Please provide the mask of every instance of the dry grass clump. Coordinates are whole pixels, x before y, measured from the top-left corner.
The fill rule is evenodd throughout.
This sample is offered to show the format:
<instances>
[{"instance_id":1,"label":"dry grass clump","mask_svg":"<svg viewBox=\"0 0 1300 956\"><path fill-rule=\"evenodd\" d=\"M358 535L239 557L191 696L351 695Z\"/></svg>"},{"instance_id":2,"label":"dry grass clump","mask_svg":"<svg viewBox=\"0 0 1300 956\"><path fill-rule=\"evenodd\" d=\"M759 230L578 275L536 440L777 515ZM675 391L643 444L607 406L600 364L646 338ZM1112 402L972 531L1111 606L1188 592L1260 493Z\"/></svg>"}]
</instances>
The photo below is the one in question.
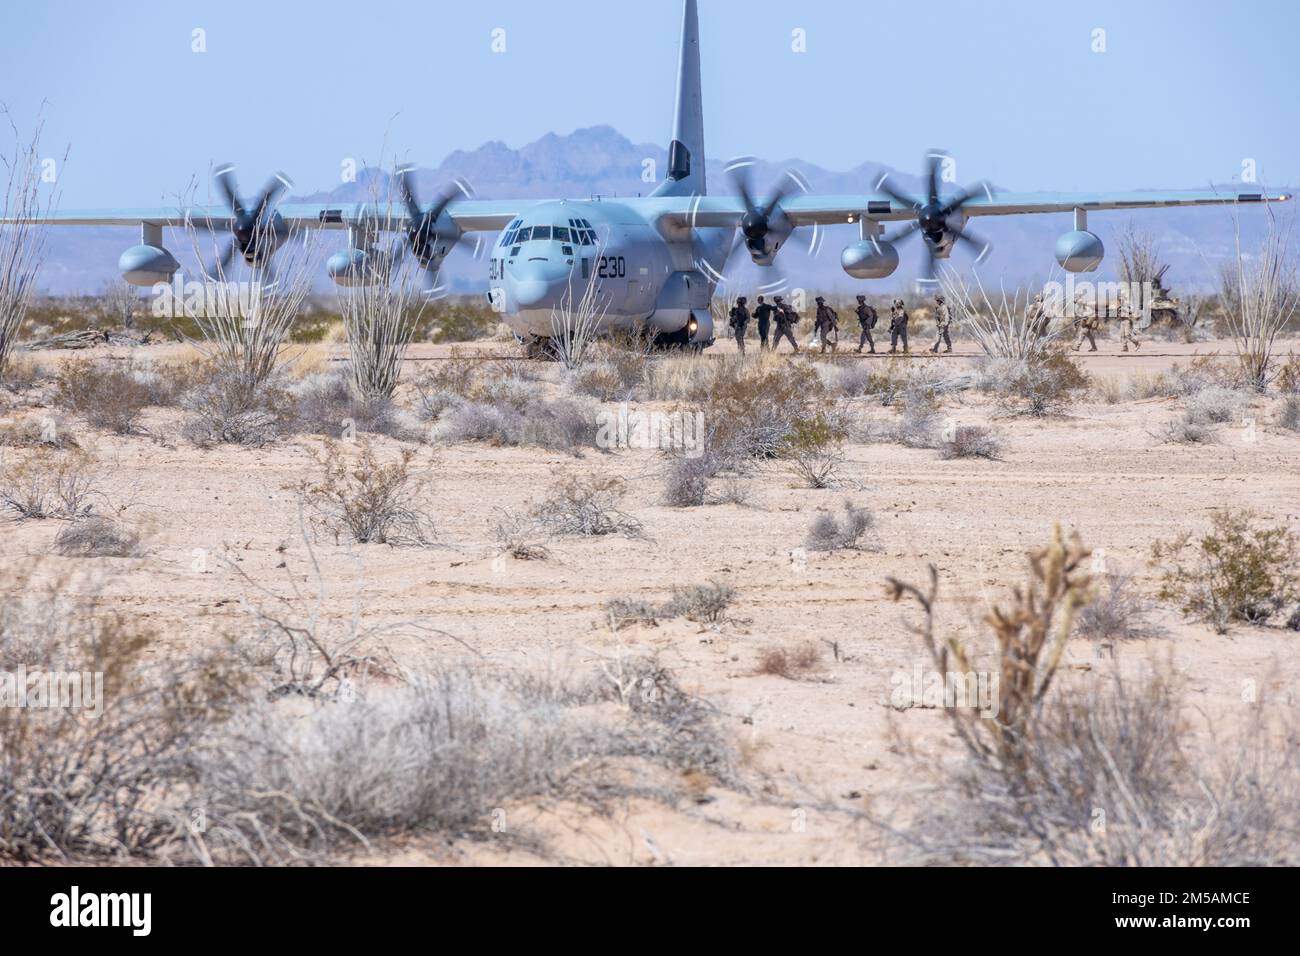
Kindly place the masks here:
<instances>
[{"instance_id":1,"label":"dry grass clump","mask_svg":"<svg viewBox=\"0 0 1300 956\"><path fill-rule=\"evenodd\" d=\"M1186 411L1185 415L1186 421L1196 424L1209 425L1240 421L1243 414L1249 407L1249 398L1241 392L1218 386L1211 386L1190 394L1185 399Z\"/></svg>"},{"instance_id":2,"label":"dry grass clump","mask_svg":"<svg viewBox=\"0 0 1300 956\"><path fill-rule=\"evenodd\" d=\"M88 515L75 520L60 531L54 542L54 550L63 556L78 557L139 557L142 553L140 535L116 520L105 516Z\"/></svg>"},{"instance_id":3,"label":"dry grass clump","mask_svg":"<svg viewBox=\"0 0 1300 956\"><path fill-rule=\"evenodd\" d=\"M91 600L74 597L78 589L66 580L38 588L22 573L6 581L0 600L0 672L11 675L26 667L30 678L39 666L59 676L57 699L47 698L47 706L0 707L0 859L13 862L123 861L164 857L194 838L194 812L203 806L192 789L193 762L200 741L219 727L240 695L239 677L214 656L197 655L183 659L151 653L155 635L115 615L102 613Z\"/></svg>"},{"instance_id":4,"label":"dry grass clump","mask_svg":"<svg viewBox=\"0 0 1300 956\"><path fill-rule=\"evenodd\" d=\"M843 504L843 514L839 517L830 512L819 513L814 519L806 539L806 546L809 550L826 552L839 550L864 549L872 547L871 534L875 526L875 517L869 508L856 506L846 498Z\"/></svg>"},{"instance_id":5,"label":"dry grass clump","mask_svg":"<svg viewBox=\"0 0 1300 956\"><path fill-rule=\"evenodd\" d=\"M428 546L435 538L431 517L419 507L428 486L428 479L411 472L416 452L403 448L394 460L382 464L368 438L359 442L360 454L350 459L341 443L327 440L316 460L323 473L318 479L301 481L297 489L316 523L338 536L345 533L358 543Z\"/></svg>"},{"instance_id":6,"label":"dry grass clump","mask_svg":"<svg viewBox=\"0 0 1300 956\"><path fill-rule=\"evenodd\" d=\"M1210 513L1210 530L1198 537L1187 531L1168 542L1158 541L1152 545L1151 563L1161 571L1160 599L1174 601L1185 615L1209 623L1218 634L1226 633L1234 623L1264 624L1300 598L1300 581L1296 578L1300 563L1295 535L1284 525L1260 527L1259 516L1249 509L1222 508Z\"/></svg>"},{"instance_id":7,"label":"dry grass clump","mask_svg":"<svg viewBox=\"0 0 1300 956\"><path fill-rule=\"evenodd\" d=\"M43 365L29 357L11 357L3 367L3 374L0 378L0 386L13 393L19 394L37 387L53 379L53 373Z\"/></svg>"},{"instance_id":8,"label":"dry grass clump","mask_svg":"<svg viewBox=\"0 0 1300 956\"><path fill-rule=\"evenodd\" d=\"M617 535L633 538L643 537L644 530L640 521L616 507L628 490L623 479L571 476L552 486L546 498L532 508L532 515L542 529L553 536L594 536Z\"/></svg>"},{"instance_id":9,"label":"dry grass clump","mask_svg":"<svg viewBox=\"0 0 1300 956\"><path fill-rule=\"evenodd\" d=\"M778 446L777 455L785 460L789 469L803 486L812 489L823 489L832 486L837 481L837 470L844 460L843 446L846 430L842 418L819 409L810 416L796 419Z\"/></svg>"},{"instance_id":10,"label":"dry grass clump","mask_svg":"<svg viewBox=\"0 0 1300 956\"><path fill-rule=\"evenodd\" d=\"M500 406L479 402L459 403L441 417L436 430L437 439L450 443L476 441L498 446L513 447L531 446L578 456L586 449L595 448L599 428L594 410L569 400L562 399L540 403L521 410L511 405Z\"/></svg>"},{"instance_id":11,"label":"dry grass clump","mask_svg":"<svg viewBox=\"0 0 1300 956\"><path fill-rule=\"evenodd\" d=\"M811 641L804 641L789 647L775 647L766 649L760 653L758 663L755 670L755 674L775 676L790 680L806 679L821 669L821 651L818 645Z\"/></svg>"},{"instance_id":12,"label":"dry grass clump","mask_svg":"<svg viewBox=\"0 0 1300 956\"><path fill-rule=\"evenodd\" d=\"M60 450L48 447L41 447L19 458L12 457L0 462L0 512L8 511L15 520L52 518L75 519L91 514L95 498L100 495L99 484L103 469L98 459L91 453L82 449Z\"/></svg>"},{"instance_id":13,"label":"dry grass clump","mask_svg":"<svg viewBox=\"0 0 1300 956\"><path fill-rule=\"evenodd\" d=\"M1293 431L1300 431L1300 395L1291 394L1284 398L1276 420L1277 424L1281 427Z\"/></svg>"},{"instance_id":14,"label":"dry grass clump","mask_svg":"<svg viewBox=\"0 0 1300 956\"><path fill-rule=\"evenodd\" d=\"M259 448L293 432L297 419L296 400L275 375L266 380L253 380L235 366L209 365L199 383L184 395L181 403L188 415L181 431L186 439L202 448L225 443Z\"/></svg>"},{"instance_id":15,"label":"dry grass clump","mask_svg":"<svg viewBox=\"0 0 1300 956\"><path fill-rule=\"evenodd\" d=\"M110 430L118 434L128 434L134 431L142 412L151 402L150 389L136 378L131 369L114 362L96 362L86 359L75 359L64 363L56 377L55 403L60 407L85 419L91 426Z\"/></svg>"},{"instance_id":16,"label":"dry grass clump","mask_svg":"<svg viewBox=\"0 0 1300 956\"><path fill-rule=\"evenodd\" d=\"M1156 606L1143 595L1131 573L1110 573L1100 581L1095 599L1077 612L1074 632L1079 636L1096 641L1137 640L1160 636L1165 631L1150 620Z\"/></svg>"},{"instance_id":17,"label":"dry grass clump","mask_svg":"<svg viewBox=\"0 0 1300 956\"><path fill-rule=\"evenodd\" d=\"M581 368L568 373L565 380L573 391L593 397L603 402L629 401L636 397L638 391L647 380L650 358L644 350L618 347L612 344L600 343L594 350L594 355Z\"/></svg>"},{"instance_id":18,"label":"dry grass clump","mask_svg":"<svg viewBox=\"0 0 1300 956\"><path fill-rule=\"evenodd\" d=\"M1200 423L1189 420L1185 414L1165 423L1157 435L1164 443L1193 444L1211 444L1217 442L1217 436L1212 428Z\"/></svg>"},{"instance_id":19,"label":"dry grass clump","mask_svg":"<svg viewBox=\"0 0 1300 956\"><path fill-rule=\"evenodd\" d=\"M1156 398L1172 398L1183 394L1185 390L1182 384L1176 377L1163 372L1153 372L1138 371L1129 376L1125 389L1125 396L1130 400L1144 400Z\"/></svg>"},{"instance_id":20,"label":"dry grass clump","mask_svg":"<svg viewBox=\"0 0 1300 956\"><path fill-rule=\"evenodd\" d=\"M0 423L0 447L18 447L22 448L45 447L60 449L81 447L72 430L58 416L44 414L29 413L11 422Z\"/></svg>"},{"instance_id":21,"label":"dry grass clump","mask_svg":"<svg viewBox=\"0 0 1300 956\"><path fill-rule=\"evenodd\" d=\"M346 371L311 376L295 384L291 390L297 399L298 429L309 433L333 437L350 437L356 433L381 434L404 440L418 440L424 437L422 429L416 427L391 399L377 395L369 397L359 396Z\"/></svg>"},{"instance_id":22,"label":"dry grass clump","mask_svg":"<svg viewBox=\"0 0 1300 956\"><path fill-rule=\"evenodd\" d=\"M984 359L978 364L980 388L1011 401L1023 413L1038 417L1058 413L1089 388L1091 380L1080 364L1058 345L1021 359Z\"/></svg>"},{"instance_id":23,"label":"dry grass clump","mask_svg":"<svg viewBox=\"0 0 1300 956\"><path fill-rule=\"evenodd\" d=\"M500 513L492 529L493 536L502 552L517 560L543 560L549 557L550 551L540 539L545 538L545 532L536 518L526 514L505 510Z\"/></svg>"},{"instance_id":24,"label":"dry grass clump","mask_svg":"<svg viewBox=\"0 0 1300 956\"><path fill-rule=\"evenodd\" d=\"M1001 458L1002 446L1001 437L993 430L982 426L958 425L953 429L952 437L941 441L939 445L939 457L948 460L962 458L977 458L996 460Z\"/></svg>"},{"instance_id":25,"label":"dry grass clump","mask_svg":"<svg viewBox=\"0 0 1300 956\"><path fill-rule=\"evenodd\" d=\"M1217 353L1195 356L1186 367L1175 365L1169 374L1179 394L1186 396L1194 395L1206 389L1240 390L1249 386L1240 366L1223 361Z\"/></svg>"},{"instance_id":26,"label":"dry grass clump","mask_svg":"<svg viewBox=\"0 0 1300 956\"><path fill-rule=\"evenodd\" d=\"M684 617L696 623L719 624L725 619L726 612L737 596L735 588L726 582L711 580L708 584L674 588L671 597L665 602L656 603L637 598L620 597L606 601L604 607L605 616L612 631L638 624L654 626L660 621Z\"/></svg>"}]
</instances>

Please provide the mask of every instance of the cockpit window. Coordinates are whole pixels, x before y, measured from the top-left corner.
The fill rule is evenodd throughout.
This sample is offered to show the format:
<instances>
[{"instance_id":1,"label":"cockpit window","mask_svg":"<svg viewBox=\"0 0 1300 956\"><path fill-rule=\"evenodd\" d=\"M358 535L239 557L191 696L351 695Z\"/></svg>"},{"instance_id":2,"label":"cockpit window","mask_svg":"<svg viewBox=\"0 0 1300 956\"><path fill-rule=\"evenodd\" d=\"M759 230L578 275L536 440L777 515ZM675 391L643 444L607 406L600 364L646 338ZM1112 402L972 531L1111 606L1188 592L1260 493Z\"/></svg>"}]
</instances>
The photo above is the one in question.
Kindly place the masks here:
<instances>
[{"instance_id":1,"label":"cockpit window","mask_svg":"<svg viewBox=\"0 0 1300 956\"><path fill-rule=\"evenodd\" d=\"M570 241L570 231L568 227L556 226L554 229L554 239L561 241L566 243Z\"/></svg>"},{"instance_id":2,"label":"cockpit window","mask_svg":"<svg viewBox=\"0 0 1300 956\"><path fill-rule=\"evenodd\" d=\"M549 226L534 226L532 229L532 234L531 238L534 240L550 240L552 237L552 228Z\"/></svg>"}]
</instances>

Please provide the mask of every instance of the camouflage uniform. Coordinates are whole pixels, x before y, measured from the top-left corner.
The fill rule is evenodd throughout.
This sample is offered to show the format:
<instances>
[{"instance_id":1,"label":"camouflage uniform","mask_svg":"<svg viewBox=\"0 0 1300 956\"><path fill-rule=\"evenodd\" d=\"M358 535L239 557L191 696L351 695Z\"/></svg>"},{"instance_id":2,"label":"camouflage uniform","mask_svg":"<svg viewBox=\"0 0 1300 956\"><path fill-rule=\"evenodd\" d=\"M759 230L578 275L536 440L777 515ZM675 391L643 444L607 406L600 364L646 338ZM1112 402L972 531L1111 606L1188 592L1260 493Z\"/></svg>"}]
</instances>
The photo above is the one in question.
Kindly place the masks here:
<instances>
[{"instance_id":1,"label":"camouflage uniform","mask_svg":"<svg viewBox=\"0 0 1300 956\"><path fill-rule=\"evenodd\" d=\"M757 324L761 350L769 350L769 343L770 319L775 310L773 306L765 302L764 298L761 294L757 299L757 304L753 314Z\"/></svg>"},{"instance_id":2,"label":"camouflage uniform","mask_svg":"<svg viewBox=\"0 0 1300 956\"><path fill-rule=\"evenodd\" d=\"M788 339L793 349L797 353L799 349L793 333L793 325L798 322L798 315L792 308L783 301L781 296L774 297L776 328L771 350L776 351L783 336Z\"/></svg>"},{"instance_id":3,"label":"camouflage uniform","mask_svg":"<svg viewBox=\"0 0 1300 956\"><path fill-rule=\"evenodd\" d=\"M945 354L953 351L949 331L951 323L951 310L946 304L944 297L940 295L935 298L936 341L929 351L938 354L940 343L945 345Z\"/></svg>"},{"instance_id":4,"label":"camouflage uniform","mask_svg":"<svg viewBox=\"0 0 1300 956\"><path fill-rule=\"evenodd\" d=\"M901 338L904 354L909 353L908 338L908 324L909 318L902 300L898 298L891 307L890 336L890 353L896 353L898 342Z\"/></svg>"},{"instance_id":5,"label":"camouflage uniform","mask_svg":"<svg viewBox=\"0 0 1300 956\"><path fill-rule=\"evenodd\" d=\"M1097 351L1095 333L1100 327L1100 322L1095 314L1095 310L1088 305L1081 292L1076 298L1075 305L1075 324L1079 334L1073 349L1075 352L1080 350L1086 337L1090 345L1089 352Z\"/></svg>"},{"instance_id":6,"label":"camouflage uniform","mask_svg":"<svg viewBox=\"0 0 1300 956\"><path fill-rule=\"evenodd\" d=\"M1043 293L1037 293L1034 298L1029 308L1029 329L1034 338L1041 339L1046 335L1050 321L1043 303Z\"/></svg>"},{"instance_id":7,"label":"camouflage uniform","mask_svg":"<svg viewBox=\"0 0 1300 956\"><path fill-rule=\"evenodd\" d=\"M745 336L750 318L750 314L746 307L747 299L742 296L736 300L736 304L730 311L730 326L733 331L740 354L745 354Z\"/></svg>"},{"instance_id":8,"label":"camouflage uniform","mask_svg":"<svg viewBox=\"0 0 1300 956\"><path fill-rule=\"evenodd\" d=\"M1119 333L1123 351L1127 353L1130 341L1136 349L1140 349L1140 343L1134 332L1134 314L1126 294L1121 288L1118 312Z\"/></svg>"},{"instance_id":9,"label":"camouflage uniform","mask_svg":"<svg viewBox=\"0 0 1300 956\"><path fill-rule=\"evenodd\" d=\"M871 354L875 354L874 341L870 332L875 326L878 318L876 310L871 306L866 304L865 295L857 295L858 304L856 310L861 330L859 344L856 351L861 354L863 344L869 345Z\"/></svg>"},{"instance_id":10,"label":"camouflage uniform","mask_svg":"<svg viewBox=\"0 0 1300 956\"><path fill-rule=\"evenodd\" d=\"M838 340L838 328L837 315L834 309L826 305L822 297L816 298L817 307L815 325L816 334L819 341L821 353L825 354L828 344L832 353L836 351Z\"/></svg>"}]
</instances>

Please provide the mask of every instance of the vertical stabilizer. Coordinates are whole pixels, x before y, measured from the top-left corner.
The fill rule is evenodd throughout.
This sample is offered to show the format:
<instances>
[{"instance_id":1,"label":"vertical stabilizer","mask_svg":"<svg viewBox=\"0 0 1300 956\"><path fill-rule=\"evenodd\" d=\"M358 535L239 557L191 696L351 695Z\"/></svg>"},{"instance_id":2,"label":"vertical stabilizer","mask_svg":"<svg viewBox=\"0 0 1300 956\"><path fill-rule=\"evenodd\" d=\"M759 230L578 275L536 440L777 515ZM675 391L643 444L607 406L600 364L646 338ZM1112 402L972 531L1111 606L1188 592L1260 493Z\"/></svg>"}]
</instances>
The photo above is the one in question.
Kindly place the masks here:
<instances>
[{"instance_id":1,"label":"vertical stabilizer","mask_svg":"<svg viewBox=\"0 0 1300 956\"><path fill-rule=\"evenodd\" d=\"M678 70L673 138L669 148L669 167L667 179L655 190L654 195L689 195L706 193L704 139L697 0L684 0L684 8Z\"/></svg>"}]
</instances>

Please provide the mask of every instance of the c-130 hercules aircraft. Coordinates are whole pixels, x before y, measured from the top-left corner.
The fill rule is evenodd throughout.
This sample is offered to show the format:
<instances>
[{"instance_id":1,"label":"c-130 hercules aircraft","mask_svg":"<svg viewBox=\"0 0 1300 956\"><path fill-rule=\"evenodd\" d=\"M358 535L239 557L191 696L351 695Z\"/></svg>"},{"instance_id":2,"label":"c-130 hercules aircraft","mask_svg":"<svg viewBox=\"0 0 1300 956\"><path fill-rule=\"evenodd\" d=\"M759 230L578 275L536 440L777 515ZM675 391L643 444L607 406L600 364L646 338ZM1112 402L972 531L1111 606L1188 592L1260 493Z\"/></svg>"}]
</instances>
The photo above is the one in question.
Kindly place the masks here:
<instances>
[{"instance_id":1,"label":"c-130 hercules aircraft","mask_svg":"<svg viewBox=\"0 0 1300 956\"><path fill-rule=\"evenodd\" d=\"M815 195L792 173L764 200L756 200L742 173L749 163L732 164L738 195L707 195L697 1L685 0L676 94L675 120L666 179L647 197L574 200L478 200L463 188L445 191L426 209L416 201L409 167L398 171L402 203L386 210L376 203L329 204L277 203L288 182L278 175L251 205L238 197L231 166L216 171L216 183L229 207L188 207L51 213L40 222L74 225L140 225L143 241L122 254L118 266L127 282L144 286L170 282L180 263L162 245L162 227L200 224L232 235L218 264L224 269L236 250L253 269L268 267L274 250L299 228L348 229L349 247L329 258L327 271L340 286L359 284L390 272L372 267L384 253L375 245L382 231L403 231L408 248L433 283L445 257L466 233L501 231L489 261L489 299L532 353L556 334L555 316L586 290L594 291L599 332L638 327L655 334L658 345L704 347L714 340L709 304L733 253L743 244L755 265L768 267L797 229L857 222L861 237L842 250L841 267L855 279L885 278L898 267L897 241L919 231L924 242L928 273L961 242L983 254L989 248L966 228L969 218L1013 214L1074 212L1074 227L1056 242L1056 261L1069 272L1095 271L1105 252L1100 238L1086 229L1089 211L1289 200L1286 194L1197 192L1116 194L1005 194L981 184L952 195L939 194L936 154L930 154L927 195L917 198L900 193L883 177L871 195ZM885 237L883 222L907 222L893 237Z\"/></svg>"}]
</instances>

